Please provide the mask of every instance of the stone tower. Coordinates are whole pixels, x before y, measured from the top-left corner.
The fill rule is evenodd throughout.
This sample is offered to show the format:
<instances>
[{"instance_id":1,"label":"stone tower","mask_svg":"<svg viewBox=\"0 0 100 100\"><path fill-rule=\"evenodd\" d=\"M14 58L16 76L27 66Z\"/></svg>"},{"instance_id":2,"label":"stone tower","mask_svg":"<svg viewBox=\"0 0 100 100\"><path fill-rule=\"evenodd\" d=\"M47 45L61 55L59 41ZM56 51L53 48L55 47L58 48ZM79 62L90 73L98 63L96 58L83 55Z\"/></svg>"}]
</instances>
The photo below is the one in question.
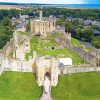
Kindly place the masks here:
<instances>
[{"instance_id":1,"label":"stone tower","mask_svg":"<svg viewBox=\"0 0 100 100\"><path fill-rule=\"evenodd\" d=\"M45 57L38 57L36 60L36 72L37 82L39 86L41 86L45 83L44 82L46 75L50 74L49 75L49 77L51 84L50 82L51 86L56 86L58 82L59 68L58 70L59 62L58 58L54 58L43 56Z\"/></svg>"},{"instance_id":2,"label":"stone tower","mask_svg":"<svg viewBox=\"0 0 100 100\"><path fill-rule=\"evenodd\" d=\"M43 14L42 10L42 6L40 11L39 12L41 22L42 20Z\"/></svg>"}]
</instances>

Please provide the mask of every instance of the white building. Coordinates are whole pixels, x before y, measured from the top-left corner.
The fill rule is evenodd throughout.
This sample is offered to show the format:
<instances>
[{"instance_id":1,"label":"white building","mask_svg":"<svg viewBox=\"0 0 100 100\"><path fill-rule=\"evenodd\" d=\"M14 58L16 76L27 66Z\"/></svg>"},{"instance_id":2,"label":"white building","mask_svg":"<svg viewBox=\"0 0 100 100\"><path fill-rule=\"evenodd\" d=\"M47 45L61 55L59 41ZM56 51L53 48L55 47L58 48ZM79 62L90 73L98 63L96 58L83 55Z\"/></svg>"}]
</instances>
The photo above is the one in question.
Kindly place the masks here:
<instances>
[{"instance_id":1,"label":"white building","mask_svg":"<svg viewBox=\"0 0 100 100\"><path fill-rule=\"evenodd\" d=\"M59 62L63 64L65 66L72 65L72 59L70 58L59 58Z\"/></svg>"}]
</instances>

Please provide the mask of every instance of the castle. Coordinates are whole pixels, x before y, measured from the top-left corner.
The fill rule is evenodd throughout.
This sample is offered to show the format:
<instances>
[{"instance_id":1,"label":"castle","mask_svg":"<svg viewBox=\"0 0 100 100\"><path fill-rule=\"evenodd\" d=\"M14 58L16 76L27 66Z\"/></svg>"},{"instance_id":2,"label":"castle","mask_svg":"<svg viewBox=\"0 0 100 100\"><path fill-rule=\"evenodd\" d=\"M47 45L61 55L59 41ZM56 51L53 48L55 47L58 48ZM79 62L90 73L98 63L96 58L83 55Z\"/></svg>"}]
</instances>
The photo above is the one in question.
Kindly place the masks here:
<instances>
[{"instance_id":1,"label":"castle","mask_svg":"<svg viewBox=\"0 0 100 100\"><path fill-rule=\"evenodd\" d=\"M63 27L56 27L56 19L51 17L45 18L42 17L42 10L40 10L40 17L39 19L35 19L32 21L31 22L31 36L22 35L18 34L19 29L16 30L13 34L13 40L12 38L8 46L6 46L5 50L3 49L2 51L6 51L6 53L10 52L12 50L14 51L13 56L14 60L6 58L6 61L3 56L2 58L1 56L1 60L2 59L0 63L2 67L8 68L12 70L16 67L17 68L22 69L22 68L24 69L29 67L32 72L33 70L36 74L37 78L37 82L39 86L42 86L46 76L48 73L51 81L51 86L56 86L58 82L59 69L59 65L60 67L62 63L64 66L65 64L71 66L72 64L72 59L67 59L65 58L61 59L58 57L42 56L43 57L36 56L36 55L35 51L32 56L34 57L29 57L28 61L26 60L25 59L25 55L26 53L30 53L31 49L30 44L30 39L33 35L33 37L38 34L40 37L41 39L41 36L45 37L49 35L53 35L52 33L57 31L62 33L63 35L64 33L63 37L55 37L56 43L57 41L60 45L61 46L70 48L72 51L76 53L81 57L91 63L92 62L93 62L92 65L94 65L98 64L99 67L100 63L100 58L97 56L93 55L90 53L85 52L84 49L83 49L70 45L71 35L70 33L65 33L65 28ZM95 64L94 62L95 60ZM6 55L7 57L7 54ZM5 63L7 64L4 64Z\"/></svg>"}]
</instances>

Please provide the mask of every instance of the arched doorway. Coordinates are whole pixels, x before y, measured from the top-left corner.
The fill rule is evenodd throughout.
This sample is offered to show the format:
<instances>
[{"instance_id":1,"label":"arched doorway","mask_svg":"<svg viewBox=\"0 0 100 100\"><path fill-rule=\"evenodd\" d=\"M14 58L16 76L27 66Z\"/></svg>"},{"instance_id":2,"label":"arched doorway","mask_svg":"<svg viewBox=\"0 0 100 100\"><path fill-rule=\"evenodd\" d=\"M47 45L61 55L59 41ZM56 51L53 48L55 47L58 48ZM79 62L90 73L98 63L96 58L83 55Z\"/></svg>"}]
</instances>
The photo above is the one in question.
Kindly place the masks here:
<instances>
[{"instance_id":1,"label":"arched doorway","mask_svg":"<svg viewBox=\"0 0 100 100\"><path fill-rule=\"evenodd\" d=\"M51 80L51 76L49 72L46 72L45 74L45 78L46 77L50 80Z\"/></svg>"}]
</instances>

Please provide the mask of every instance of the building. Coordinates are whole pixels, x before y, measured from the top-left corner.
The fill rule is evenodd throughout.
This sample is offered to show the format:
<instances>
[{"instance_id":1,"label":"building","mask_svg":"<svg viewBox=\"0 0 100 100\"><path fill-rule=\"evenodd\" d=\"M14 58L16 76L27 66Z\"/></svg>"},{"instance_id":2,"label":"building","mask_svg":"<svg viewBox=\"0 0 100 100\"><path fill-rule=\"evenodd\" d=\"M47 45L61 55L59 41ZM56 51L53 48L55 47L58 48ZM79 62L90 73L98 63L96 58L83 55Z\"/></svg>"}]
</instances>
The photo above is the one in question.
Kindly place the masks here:
<instances>
[{"instance_id":1,"label":"building","mask_svg":"<svg viewBox=\"0 0 100 100\"><path fill-rule=\"evenodd\" d=\"M100 31L96 30L94 30L94 35L96 36L100 36Z\"/></svg>"},{"instance_id":2,"label":"building","mask_svg":"<svg viewBox=\"0 0 100 100\"><path fill-rule=\"evenodd\" d=\"M40 57L36 58L35 62L36 60L35 64L36 62L36 69L35 67L36 71L36 76L38 85L41 86L44 84L45 78L47 76L49 76L51 86L56 86L58 82L58 75L60 74L59 71L58 67L59 65L59 59L57 58L44 56L42 57Z\"/></svg>"},{"instance_id":3,"label":"building","mask_svg":"<svg viewBox=\"0 0 100 100\"><path fill-rule=\"evenodd\" d=\"M55 26L56 19L53 17L43 18L42 15L43 15L42 10L38 11L40 12L40 18L39 19L35 19L31 21L31 32L34 34L38 34L42 36L46 36L50 33L52 33L55 29L56 24Z\"/></svg>"},{"instance_id":4,"label":"building","mask_svg":"<svg viewBox=\"0 0 100 100\"><path fill-rule=\"evenodd\" d=\"M24 19L23 20L30 18L29 17L28 15L21 15L21 12L20 15L20 19Z\"/></svg>"}]
</instances>

